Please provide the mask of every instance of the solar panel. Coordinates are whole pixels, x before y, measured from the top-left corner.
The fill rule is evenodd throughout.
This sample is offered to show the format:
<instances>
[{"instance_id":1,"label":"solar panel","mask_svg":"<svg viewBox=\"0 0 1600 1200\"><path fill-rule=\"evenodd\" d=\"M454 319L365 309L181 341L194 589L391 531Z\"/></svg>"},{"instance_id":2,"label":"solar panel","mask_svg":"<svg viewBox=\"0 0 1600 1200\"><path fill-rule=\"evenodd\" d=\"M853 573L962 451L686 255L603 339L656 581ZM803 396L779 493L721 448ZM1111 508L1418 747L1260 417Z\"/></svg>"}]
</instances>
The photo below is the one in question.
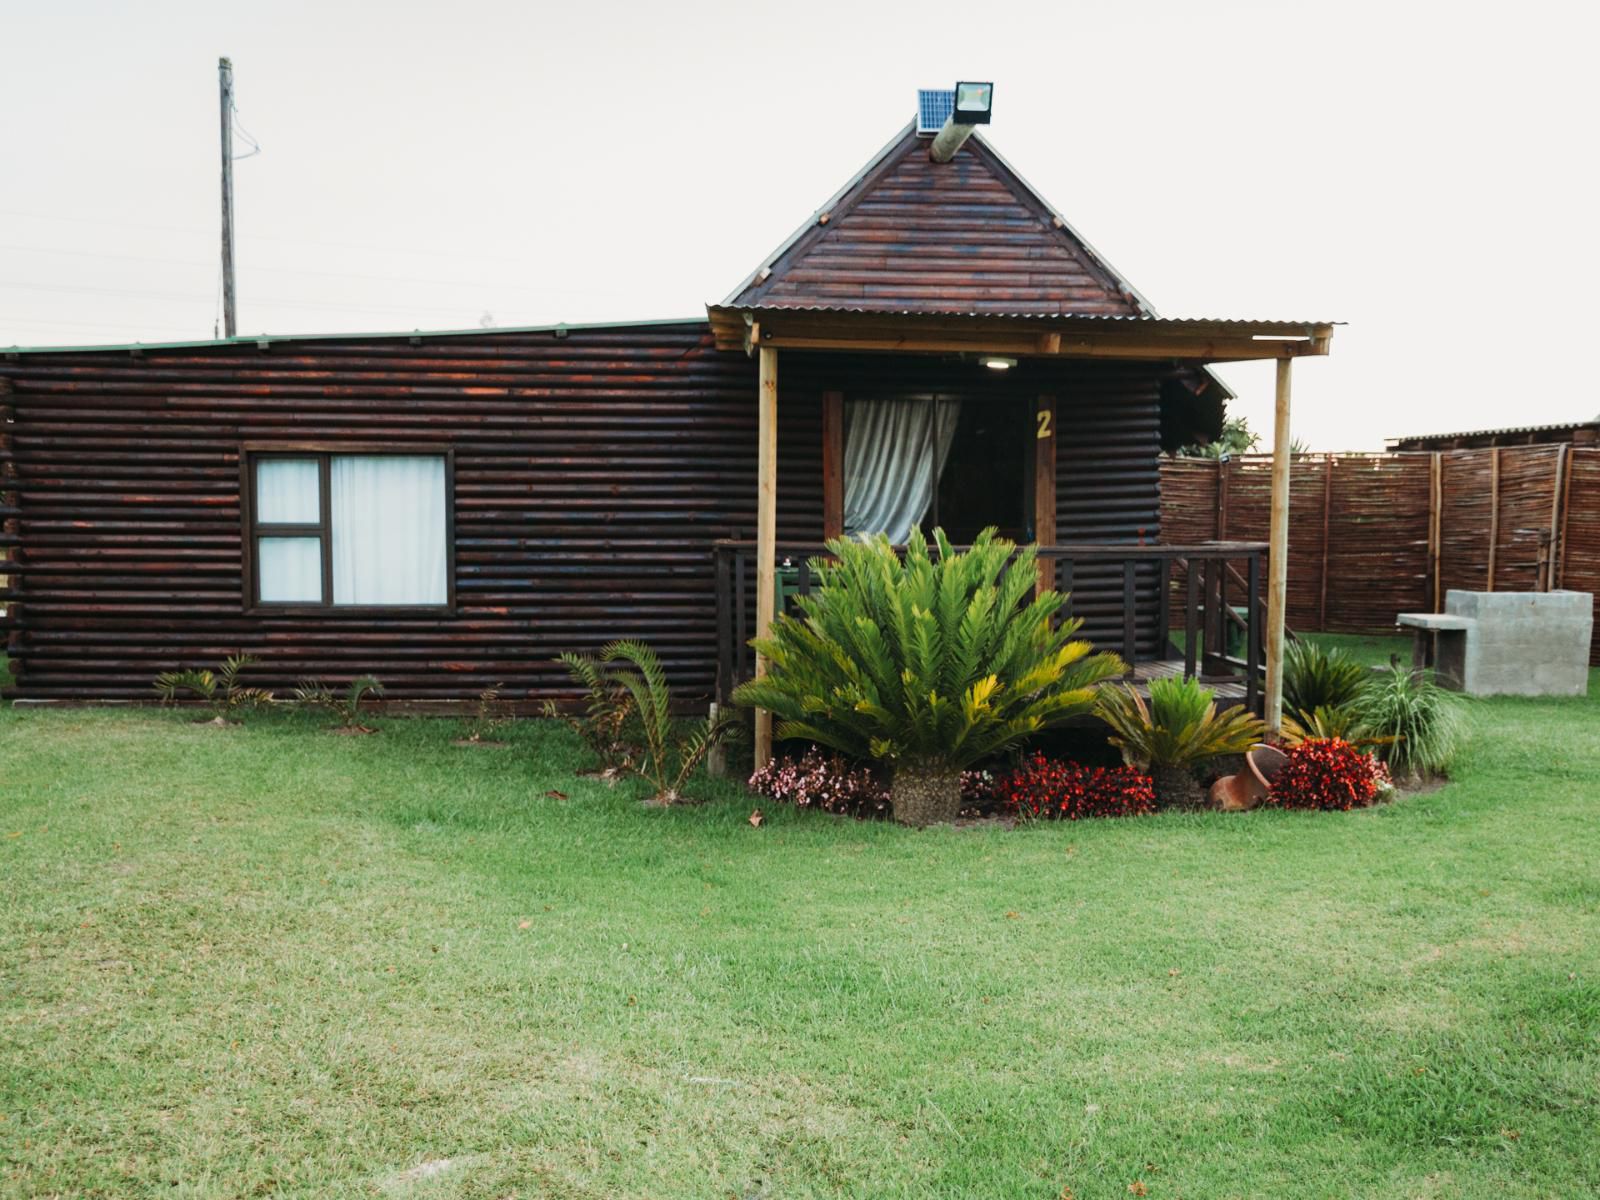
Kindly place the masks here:
<instances>
[{"instance_id":1,"label":"solar panel","mask_svg":"<svg viewBox=\"0 0 1600 1200\"><path fill-rule=\"evenodd\" d=\"M918 89L918 111L917 134L936 134L943 126L953 111L955 94L953 90Z\"/></svg>"}]
</instances>

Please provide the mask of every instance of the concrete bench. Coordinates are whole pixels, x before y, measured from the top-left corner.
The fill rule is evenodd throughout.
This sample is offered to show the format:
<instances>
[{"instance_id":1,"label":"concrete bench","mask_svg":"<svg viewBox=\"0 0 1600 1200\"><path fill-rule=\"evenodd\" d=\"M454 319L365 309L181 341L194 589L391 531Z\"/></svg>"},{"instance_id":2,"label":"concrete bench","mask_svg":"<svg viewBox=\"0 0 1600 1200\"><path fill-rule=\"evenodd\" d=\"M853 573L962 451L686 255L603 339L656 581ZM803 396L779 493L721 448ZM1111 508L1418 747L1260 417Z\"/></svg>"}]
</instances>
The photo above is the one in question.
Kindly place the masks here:
<instances>
[{"instance_id":1,"label":"concrete bench","mask_svg":"<svg viewBox=\"0 0 1600 1200\"><path fill-rule=\"evenodd\" d=\"M1476 695L1586 695L1588 683L1588 659L1593 626L1593 595L1570 591L1534 592L1480 592L1449 590L1444 613L1401 613L1395 624L1413 631L1413 667L1432 666L1440 685Z\"/></svg>"}]
</instances>

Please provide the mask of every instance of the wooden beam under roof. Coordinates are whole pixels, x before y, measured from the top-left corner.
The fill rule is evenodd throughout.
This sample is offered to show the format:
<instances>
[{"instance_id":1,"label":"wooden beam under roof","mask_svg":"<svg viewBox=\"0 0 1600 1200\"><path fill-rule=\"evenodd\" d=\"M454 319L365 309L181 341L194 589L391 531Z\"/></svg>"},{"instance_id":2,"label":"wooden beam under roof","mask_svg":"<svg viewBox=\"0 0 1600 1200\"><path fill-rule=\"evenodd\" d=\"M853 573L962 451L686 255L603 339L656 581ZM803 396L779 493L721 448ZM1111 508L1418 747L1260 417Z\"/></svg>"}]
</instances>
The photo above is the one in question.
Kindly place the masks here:
<instances>
[{"instance_id":1,"label":"wooden beam under roof","mask_svg":"<svg viewBox=\"0 0 1600 1200\"><path fill-rule=\"evenodd\" d=\"M888 313L762 308L759 312L714 306L708 309L716 344L722 349L748 349L757 341L760 346L796 350L902 353L991 353L1017 357L1185 361L1197 363L1283 359L1328 354L1333 330L1331 323L1160 320L1155 318L1120 321L1069 317L1023 317L999 315Z\"/></svg>"}]
</instances>

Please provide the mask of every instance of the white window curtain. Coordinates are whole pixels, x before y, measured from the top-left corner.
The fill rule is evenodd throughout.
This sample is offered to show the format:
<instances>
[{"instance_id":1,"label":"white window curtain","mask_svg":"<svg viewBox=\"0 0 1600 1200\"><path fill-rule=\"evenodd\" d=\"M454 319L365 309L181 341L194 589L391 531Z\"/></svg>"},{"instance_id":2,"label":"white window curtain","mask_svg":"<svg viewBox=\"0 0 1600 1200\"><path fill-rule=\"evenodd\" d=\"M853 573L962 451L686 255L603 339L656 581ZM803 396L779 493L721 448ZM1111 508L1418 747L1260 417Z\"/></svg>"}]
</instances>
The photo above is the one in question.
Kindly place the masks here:
<instances>
[{"instance_id":1,"label":"white window curtain","mask_svg":"<svg viewBox=\"0 0 1600 1200\"><path fill-rule=\"evenodd\" d=\"M316 537L279 537L265 536L257 540L257 570L260 592L259 598L264 603L321 603L323 599L321 539Z\"/></svg>"},{"instance_id":2,"label":"white window curtain","mask_svg":"<svg viewBox=\"0 0 1600 1200\"><path fill-rule=\"evenodd\" d=\"M912 529L924 521L932 505L938 475L949 455L960 410L960 400L932 397L853 400L847 404L844 467L844 528L847 536L883 533L895 544L905 543Z\"/></svg>"},{"instance_id":3,"label":"white window curtain","mask_svg":"<svg viewBox=\"0 0 1600 1200\"><path fill-rule=\"evenodd\" d=\"M291 459L263 458L256 465L256 521L261 524L317 524L321 519L319 497L319 462L315 459Z\"/></svg>"},{"instance_id":4,"label":"white window curtain","mask_svg":"<svg viewBox=\"0 0 1600 1200\"><path fill-rule=\"evenodd\" d=\"M337 456L331 462L332 560L335 604L447 604L445 464L441 456Z\"/></svg>"}]
</instances>

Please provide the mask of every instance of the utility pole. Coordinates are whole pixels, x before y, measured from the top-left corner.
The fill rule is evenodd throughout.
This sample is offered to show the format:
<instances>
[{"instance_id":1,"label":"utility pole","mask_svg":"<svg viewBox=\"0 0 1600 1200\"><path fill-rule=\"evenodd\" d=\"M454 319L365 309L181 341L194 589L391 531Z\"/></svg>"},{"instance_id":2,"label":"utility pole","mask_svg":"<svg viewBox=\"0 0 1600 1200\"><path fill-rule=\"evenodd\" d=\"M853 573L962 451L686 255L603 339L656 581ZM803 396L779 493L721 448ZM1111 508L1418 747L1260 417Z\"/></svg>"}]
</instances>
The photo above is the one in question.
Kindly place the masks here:
<instances>
[{"instance_id":1,"label":"utility pole","mask_svg":"<svg viewBox=\"0 0 1600 1200\"><path fill-rule=\"evenodd\" d=\"M233 238L233 168L232 135L233 86L231 59L222 56L219 60L219 67L222 186L221 208L222 224L221 253L222 259L224 328L226 337L233 338L236 334L235 284Z\"/></svg>"}]
</instances>

